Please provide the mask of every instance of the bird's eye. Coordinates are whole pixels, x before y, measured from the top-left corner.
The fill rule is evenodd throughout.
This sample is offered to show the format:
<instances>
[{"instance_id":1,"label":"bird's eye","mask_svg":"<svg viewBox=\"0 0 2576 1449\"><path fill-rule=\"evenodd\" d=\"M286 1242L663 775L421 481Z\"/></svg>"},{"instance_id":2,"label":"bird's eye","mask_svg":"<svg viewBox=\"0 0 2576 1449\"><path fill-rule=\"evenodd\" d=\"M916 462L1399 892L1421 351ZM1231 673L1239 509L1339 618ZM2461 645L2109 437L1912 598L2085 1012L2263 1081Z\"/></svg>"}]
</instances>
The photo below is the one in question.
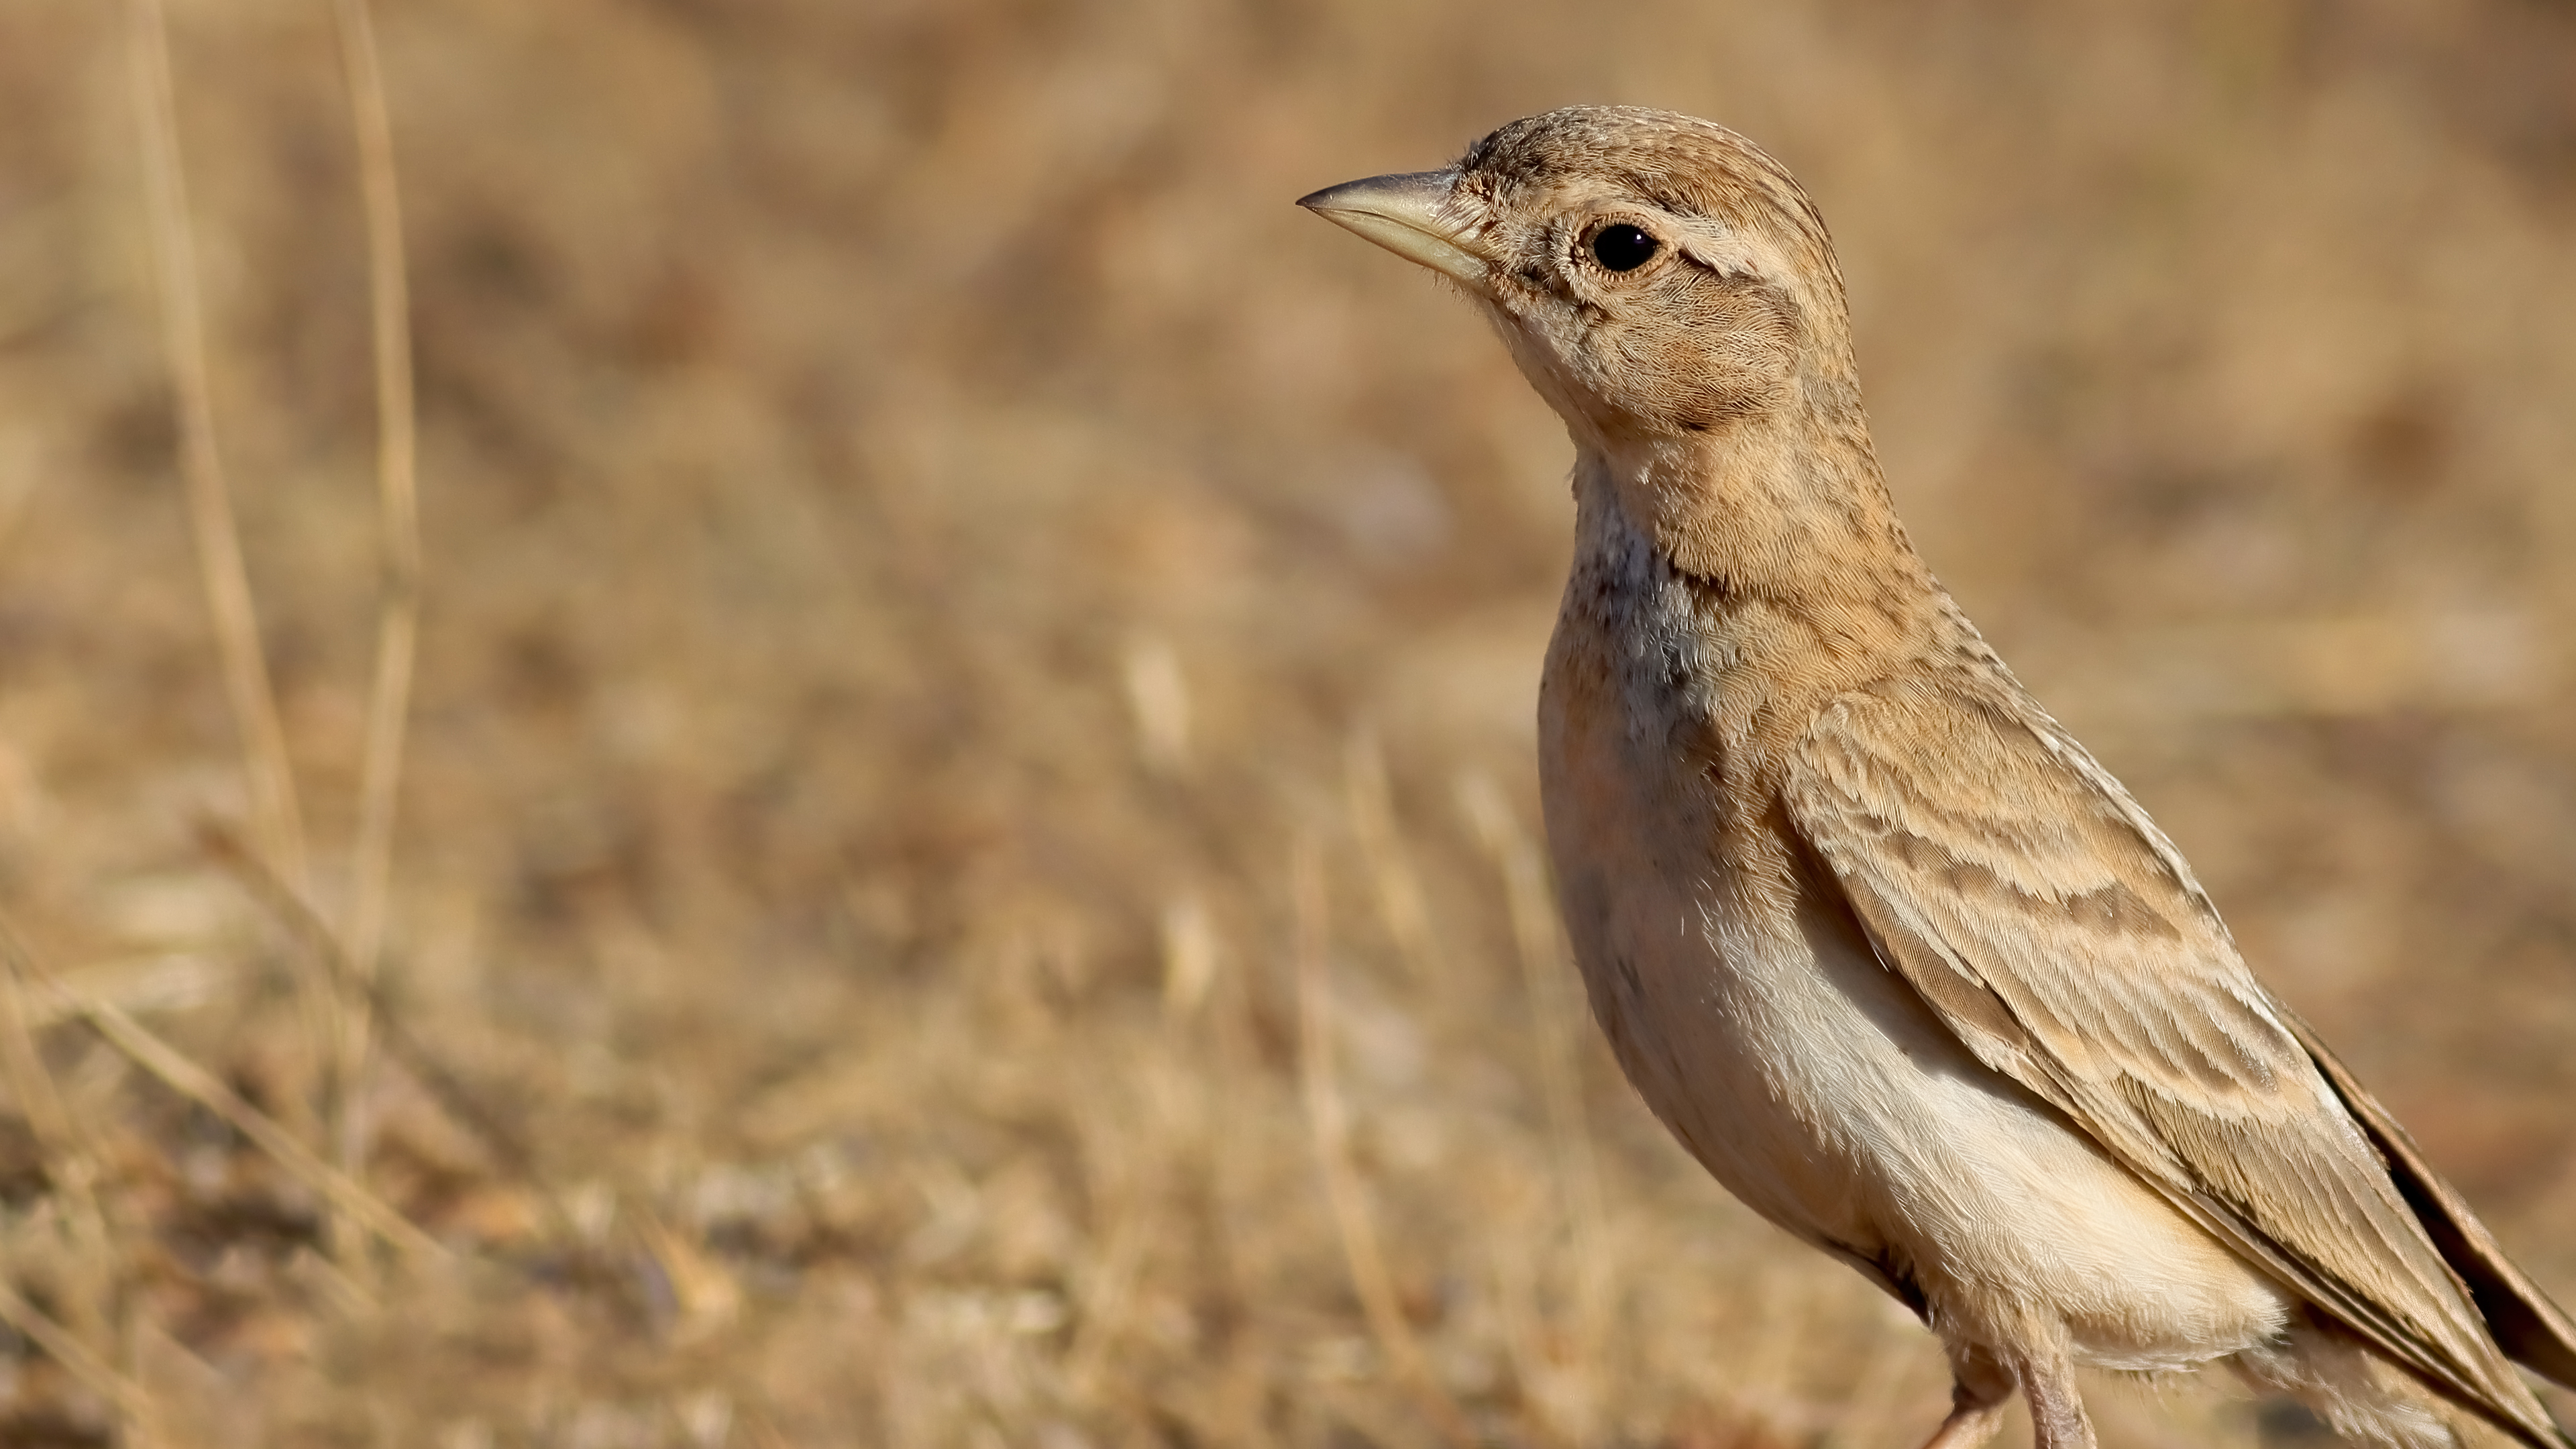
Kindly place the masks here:
<instances>
[{"instance_id":1,"label":"bird's eye","mask_svg":"<svg viewBox=\"0 0 2576 1449\"><path fill-rule=\"evenodd\" d=\"M1601 265L1613 272L1624 273L1641 266L1655 255L1661 244L1655 237L1635 225L1622 223L1603 227L1591 237L1591 250Z\"/></svg>"}]
</instances>

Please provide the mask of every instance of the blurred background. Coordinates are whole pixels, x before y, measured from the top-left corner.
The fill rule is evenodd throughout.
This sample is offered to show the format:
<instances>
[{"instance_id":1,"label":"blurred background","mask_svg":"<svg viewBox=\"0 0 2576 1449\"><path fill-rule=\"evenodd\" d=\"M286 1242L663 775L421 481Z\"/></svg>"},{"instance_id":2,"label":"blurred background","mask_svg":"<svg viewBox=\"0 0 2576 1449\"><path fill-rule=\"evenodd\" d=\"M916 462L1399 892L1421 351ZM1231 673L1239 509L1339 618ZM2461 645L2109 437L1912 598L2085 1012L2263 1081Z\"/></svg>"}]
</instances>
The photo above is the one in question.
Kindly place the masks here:
<instances>
[{"instance_id":1,"label":"blurred background","mask_svg":"<svg viewBox=\"0 0 2576 1449\"><path fill-rule=\"evenodd\" d=\"M423 567L407 741L388 756L377 673L386 579L363 168L340 27L327 0L168 0L169 124L154 123L151 5L5 0L0 15L0 1013L0 1443L324 1446L1905 1445L1947 1406L1936 1343L1872 1288L1753 1220L1690 1166L1628 1094L1583 1016L1537 862L1530 712L1569 537L1565 438L1470 311L1425 276L1290 205L1322 184L1443 163L1495 123L1568 102L1651 103L1725 120L1800 175L1839 237L1881 455L1917 542L2004 654L2178 838L2260 971L2347 1056L2562 1302L2576 1295L2576 255L2576 8L2540 0L1546 4L969 0L383 0L375 17L409 263ZM278 726L246 736L201 576L162 273L182 239L203 306L207 391ZM2106 1444L2300 1443L2313 1427L2218 1383L2093 1391ZM153 224L154 135L176 136L187 207ZM351 842L391 818L389 872Z\"/></svg>"}]
</instances>

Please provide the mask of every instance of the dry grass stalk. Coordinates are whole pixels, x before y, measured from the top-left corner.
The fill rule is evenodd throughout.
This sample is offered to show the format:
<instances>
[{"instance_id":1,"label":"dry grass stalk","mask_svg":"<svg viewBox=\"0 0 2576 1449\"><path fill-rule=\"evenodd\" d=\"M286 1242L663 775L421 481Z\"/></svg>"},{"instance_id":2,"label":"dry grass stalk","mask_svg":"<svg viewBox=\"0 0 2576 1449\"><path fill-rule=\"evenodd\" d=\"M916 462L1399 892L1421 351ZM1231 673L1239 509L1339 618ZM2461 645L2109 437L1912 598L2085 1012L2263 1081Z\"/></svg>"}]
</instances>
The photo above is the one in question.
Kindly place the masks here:
<instances>
[{"instance_id":1,"label":"dry grass stalk","mask_svg":"<svg viewBox=\"0 0 2576 1449\"><path fill-rule=\"evenodd\" d=\"M274 1157L281 1166L331 1204L407 1255L432 1259L445 1256L445 1248L409 1220L312 1152L275 1121L113 1004L82 997L58 982L39 976L27 983L40 998L49 997L84 1017L112 1045L167 1086L201 1105Z\"/></svg>"},{"instance_id":2,"label":"dry grass stalk","mask_svg":"<svg viewBox=\"0 0 2576 1449\"><path fill-rule=\"evenodd\" d=\"M1129 1316L1146 1253L1162 1221L1129 1191L1125 1210L1079 1290L1080 1313L1073 1342L1064 1358L1063 1379L1076 1400L1093 1400L1112 1388L1108 1374Z\"/></svg>"},{"instance_id":3,"label":"dry grass stalk","mask_svg":"<svg viewBox=\"0 0 2576 1449\"><path fill-rule=\"evenodd\" d=\"M0 1185L29 1214L11 1279L206 1449L314 1438L453 1446L686 1438L668 1393L726 1389L734 1444L825 1444L910 1420L926 1442L1443 1443L1368 1335L1301 1099L1282 818L1354 786L1349 722L1381 723L1396 831L1444 959L1427 981L1404 956L1374 843L1338 818L1320 824L1347 1149L1405 1313L1472 1426L1496 1443L1570 1442L1574 1279L1513 922L1488 853L1440 798L1459 771L1528 772L1529 691L1566 547L1561 436L1489 340L1419 285L1283 218L1287 196L1671 57L1669 100L1738 122L1821 178L1835 222L1878 283L1870 350L1899 486L1918 490L1941 562L2088 737L2128 725L2118 767L2157 799L2235 919L2340 1035L2379 1030L2376 1071L2480 1181L2524 1204L2508 1239L2543 1250L2568 1216L2566 1033L2546 1009L2477 1030L2410 986L2487 972L2516 1001L2563 999L2573 729L2540 693L2461 695L2506 638L2375 675L2422 709L2309 718L2214 706L2277 676L2166 657L2207 638L2422 604L2429 618L2575 611L2566 169L2547 169L2576 32L2510 0L2360 9L2324 50L2235 57L2211 86L2206 29L2146 7L1960 13L1659 2L1560 44L1544 6L1438 6L1361 70L1287 63L1331 38L1316 16L1191 9L1177 28L1105 7L1012 25L1010 6L426 6L384 12L384 83L401 91L397 138L428 553L439 607L421 619L389 865L367 1188L444 1241L536 1273L397 1269L362 1313L303 1245L314 1195L30 988L22 1005L127 1266L114 1292L79 1289L69 1170L51 1145L1 1119ZM184 515L128 78L128 4L1 8L12 224L0 229L0 906L81 997L104 998L228 1082L327 1159L294 1073L329 1043L265 1002L279 947L359 946L349 877L381 665L384 435L368 375L358 158L333 4L168 9L225 461L313 836L292 942L171 860L170 802L201 798L210 763L261 860ZM1581 1442L1709 1446L1872 1441L1945 1388L1938 1354L1853 1274L1784 1260L1600 1064L1578 1001L1563 1023L1609 1205L1610 1331L1588 1365L1598 1432ZM515 1134L598 1199L658 1215L743 1286L733 1327L684 1345L638 1215L584 1240L514 1176ZM1039 963L1024 1021L977 967L1034 897L1095 943L1081 982ZM1095 1393L1063 1386L1084 1304L1151 1196L1142 1266ZM1 1329L29 1369L0 1397L0 1444L106 1402ZM915 1305L1007 1302L1041 1284L1073 1315L1040 1333ZM954 1222L914 1182L1019 1183ZM606 948L596 917L649 921L666 961ZM1159 1048L1189 1110L1140 1109ZM2457 223L2380 226L2393 195ZM313 505L272 519L267 495L307 477ZM1316 127L1318 96L1390 103ZM2105 1420L2104 1449L2176 1441Z\"/></svg>"},{"instance_id":4,"label":"dry grass stalk","mask_svg":"<svg viewBox=\"0 0 2576 1449\"><path fill-rule=\"evenodd\" d=\"M576 1212L540 1169L528 1139L484 1100L440 1055L413 1033L378 976L358 973L329 924L220 821L200 821L199 842L306 950L312 962L336 990L363 1008L371 1038L428 1093L450 1120L479 1141L504 1176L535 1191L533 1198L550 1231L559 1237L573 1235ZM57 1013L87 1012L84 1001L66 995ZM345 1266L358 1262L343 1244L334 1244ZM348 1172L349 1180L364 1188L356 1173Z\"/></svg>"},{"instance_id":5,"label":"dry grass stalk","mask_svg":"<svg viewBox=\"0 0 2576 1449\"><path fill-rule=\"evenodd\" d=\"M669 1331L682 1343L701 1342L732 1327L742 1313L743 1291L737 1279L692 1236L673 1229L658 1215L646 1208L637 1212L639 1236L664 1273L672 1294L675 1320Z\"/></svg>"},{"instance_id":6,"label":"dry grass stalk","mask_svg":"<svg viewBox=\"0 0 2576 1449\"><path fill-rule=\"evenodd\" d=\"M42 1148L47 1176L62 1197L72 1250L54 1264L57 1290L69 1322L60 1325L0 1280L0 1318L117 1408L121 1442L130 1449L155 1443L153 1404L137 1378L116 1370L96 1344L130 1355L132 1315L118 1312L127 1265L97 1191L98 1168L33 1040L27 985L29 964L14 929L0 922L0 1062L12 1093Z\"/></svg>"},{"instance_id":7,"label":"dry grass stalk","mask_svg":"<svg viewBox=\"0 0 2576 1449\"><path fill-rule=\"evenodd\" d=\"M533 1154L524 1137L485 1104L443 1060L405 1027L381 981L356 969L339 940L309 904L218 821L200 822L199 842L305 948L328 982L363 1006L385 1048L423 1086L455 1122L477 1136L503 1170L525 1183L540 1184Z\"/></svg>"},{"instance_id":8,"label":"dry grass stalk","mask_svg":"<svg viewBox=\"0 0 2576 1449\"><path fill-rule=\"evenodd\" d=\"M367 0L335 0L351 106L365 212L378 430L378 474L384 575L362 771L359 824L352 862L352 901L347 946L350 963L371 975L384 930L391 853L416 642L421 567L416 478L416 432L406 263L389 117Z\"/></svg>"},{"instance_id":9,"label":"dry grass stalk","mask_svg":"<svg viewBox=\"0 0 2576 1449\"><path fill-rule=\"evenodd\" d=\"M150 235L161 289L164 344L171 372L188 512L229 701L243 741L244 763L260 845L287 879L301 882L306 871L301 815L215 434L204 312L186 193L164 14L159 0L128 0L128 59L145 169Z\"/></svg>"},{"instance_id":10,"label":"dry grass stalk","mask_svg":"<svg viewBox=\"0 0 2576 1449\"><path fill-rule=\"evenodd\" d=\"M127 8L129 72L143 153L150 237L159 279L164 343L171 376L189 521L229 704L240 733L256 839L278 874L300 886L308 875L300 805L216 437L203 300L187 196L166 22L160 0L130 0ZM342 1035L337 993L308 975L302 983L300 1004L314 1061L326 1071L325 1102L339 1101L336 1044ZM300 1094L289 1110L302 1110Z\"/></svg>"},{"instance_id":11,"label":"dry grass stalk","mask_svg":"<svg viewBox=\"0 0 2576 1449\"><path fill-rule=\"evenodd\" d=\"M112 1002L129 1011L167 1011L188 1009L208 1004L220 992L234 985L238 974L232 964L209 955L192 952L157 952L142 956L111 958L74 967L68 974L77 979L83 994ZM21 1001L25 1027L35 1033L66 1018L56 1003Z\"/></svg>"},{"instance_id":12,"label":"dry grass stalk","mask_svg":"<svg viewBox=\"0 0 2576 1449\"><path fill-rule=\"evenodd\" d=\"M94 1138L79 1131L35 1042L27 993L25 955L14 930L0 922L0 1068L41 1149L46 1176L61 1196L72 1247L55 1265L69 1331L85 1346L112 1344L116 1338L114 1307L124 1276L124 1261L97 1193L98 1165L89 1144Z\"/></svg>"},{"instance_id":13,"label":"dry grass stalk","mask_svg":"<svg viewBox=\"0 0 2576 1449\"><path fill-rule=\"evenodd\" d=\"M1595 1148L1585 1112L1574 1034L1586 1013L1569 990L1569 965L1546 873L1537 848L1490 777L1472 773L1457 780L1456 792L1463 814L1501 876L1531 1022L1556 1169L1569 1232L1573 1279L1572 1370L1567 1381L1582 1384L1607 1332L1610 1299L1603 1195Z\"/></svg>"},{"instance_id":14,"label":"dry grass stalk","mask_svg":"<svg viewBox=\"0 0 2576 1449\"><path fill-rule=\"evenodd\" d=\"M0 1282L0 1321L39 1346L45 1353L98 1394L110 1401L131 1425L149 1423L152 1403L144 1389L83 1343L81 1338L42 1312L6 1284Z\"/></svg>"},{"instance_id":15,"label":"dry grass stalk","mask_svg":"<svg viewBox=\"0 0 2576 1449\"><path fill-rule=\"evenodd\" d=\"M1420 878L1407 851L1395 813L1383 752L1373 731L1363 729L1352 732L1344 751L1346 807L1382 920L1402 959L1418 979L1435 979L1439 968L1439 948Z\"/></svg>"},{"instance_id":16,"label":"dry grass stalk","mask_svg":"<svg viewBox=\"0 0 2576 1449\"><path fill-rule=\"evenodd\" d=\"M32 1039L32 1029L40 1013L32 1011L24 989L25 956L13 930L0 926L0 996L0 1066L12 1095L36 1137L48 1152L48 1169L55 1167L53 1153L77 1154L80 1142L66 1106Z\"/></svg>"},{"instance_id":17,"label":"dry grass stalk","mask_svg":"<svg viewBox=\"0 0 2576 1449\"><path fill-rule=\"evenodd\" d=\"M1134 722L1140 759L1157 777L1174 778L1186 774L1191 764L1191 713L1188 682L1178 656L1168 641L1158 636L1146 635L1130 639L1122 658L1122 676Z\"/></svg>"},{"instance_id":18,"label":"dry grass stalk","mask_svg":"<svg viewBox=\"0 0 2576 1449\"><path fill-rule=\"evenodd\" d=\"M1193 891L1176 895L1165 906L1159 923L1163 964L1163 1004L1167 1017L1177 1022L1194 1015L1216 979L1218 946L1213 919L1203 896Z\"/></svg>"},{"instance_id":19,"label":"dry grass stalk","mask_svg":"<svg viewBox=\"0 0 2576 1449\"><path fill-rule=\"evenodd\" d=\"M373 983L381 954L389 896L392 846L416 653L421 563L416 484L416 438L407 274L390 120L368 0L335 0L334 8L348 93L365 217L378 436L378 481L383 571L374 668L368 702L345 946L347 964L356 980ZM335 1159L343 1171L362 1176L368 1133L354 1094L369 1050L369 1013L365 997L345 1002L336 1043L336 1080L343 1086L332 1134Z\"/></svg>"},{"instance_id":20,"label":"dry grass stalk","mask_svg":"<svg viewBox=\"0 0 2576 1449\"><path fill-rule=\"evenodd\" d=\"M1424 1415L1455 1449L1478 1442L1459 1405L1439 1382L1418 1339L1405 1318L1366 1204L1364 1187L1349 1153L1347 1107L1338 1083L1332 1043L1333 1017L1328 958L1328 906L1319 844L1305 836L1294 847L1291 864L1299 1019L1298 1068L1309 1125L1335 1225L1355 1292L1379 1348Z\"/></svg>"}]
</instances>

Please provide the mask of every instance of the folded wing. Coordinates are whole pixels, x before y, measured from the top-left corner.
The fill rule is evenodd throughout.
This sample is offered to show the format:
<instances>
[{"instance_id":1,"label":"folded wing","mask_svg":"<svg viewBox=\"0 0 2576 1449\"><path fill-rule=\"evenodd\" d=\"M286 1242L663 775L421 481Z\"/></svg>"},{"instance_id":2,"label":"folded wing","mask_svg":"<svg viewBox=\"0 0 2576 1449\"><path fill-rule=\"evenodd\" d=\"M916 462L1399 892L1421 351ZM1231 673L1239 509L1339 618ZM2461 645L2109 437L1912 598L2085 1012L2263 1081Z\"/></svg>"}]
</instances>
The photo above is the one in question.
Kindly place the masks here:
<instances>
[{"instance_id":1,"label":"folded wing","mask_svg":"<svg viewBox=\"0 0 2576 1449\"><path fill-rule=\"evenodd\" d=\"M2383 1112L2252 977L2181 857L2111 777L2016 689L1958 690L1930 681L1889 683L1836 700L1800 741L1783 786L1793 825L1844 891L1886 965L1906 978L1981 1060L2049 1101L2177 1207L2432 1385L2536 1447L2567 1443L2499 1351L2494 1332L2527 1363L2560 1378L2576 1363L2566 1320L2511 1264Z\"/></svg>"}]
</instances>

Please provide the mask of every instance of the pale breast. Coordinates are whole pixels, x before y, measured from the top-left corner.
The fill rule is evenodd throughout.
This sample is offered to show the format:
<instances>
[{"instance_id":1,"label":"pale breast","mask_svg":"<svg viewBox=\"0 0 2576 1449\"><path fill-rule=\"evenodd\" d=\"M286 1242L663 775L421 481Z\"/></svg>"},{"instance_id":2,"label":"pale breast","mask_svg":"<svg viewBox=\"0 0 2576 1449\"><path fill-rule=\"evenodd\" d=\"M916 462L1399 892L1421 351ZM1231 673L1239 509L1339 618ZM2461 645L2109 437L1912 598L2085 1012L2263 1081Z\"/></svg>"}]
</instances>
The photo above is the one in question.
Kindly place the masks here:
<instances>
[{"instance_id":1,"label":"pale breast","mask_svg":"<svg viewBox=\"0 0 2576 1449\"><path fill-rule=\"evenodd\" d=\"M1739 855L1761 840L1739 829L1730 853L1720 779L1730 765L1711 725L1733 658L1706 600L1608 507L1582 508L1577 559L1543 681L1539 719L1543 801L1565 918L1595 1013L1628 1077L1658 1116L1717 1179L1770 1221L1861 1266L1899 1295L1969 1321L2039 1308L2066 1321L2084 1358L2122 1368L2174 1367L2245 1347L2277 1331L2287 1307L2276 1289L2025 1091L1977 1062L1900 977L1882 967L1837 900L1805 895L1791 914L1744 909Z\"/></svg>"}]
</instances>

